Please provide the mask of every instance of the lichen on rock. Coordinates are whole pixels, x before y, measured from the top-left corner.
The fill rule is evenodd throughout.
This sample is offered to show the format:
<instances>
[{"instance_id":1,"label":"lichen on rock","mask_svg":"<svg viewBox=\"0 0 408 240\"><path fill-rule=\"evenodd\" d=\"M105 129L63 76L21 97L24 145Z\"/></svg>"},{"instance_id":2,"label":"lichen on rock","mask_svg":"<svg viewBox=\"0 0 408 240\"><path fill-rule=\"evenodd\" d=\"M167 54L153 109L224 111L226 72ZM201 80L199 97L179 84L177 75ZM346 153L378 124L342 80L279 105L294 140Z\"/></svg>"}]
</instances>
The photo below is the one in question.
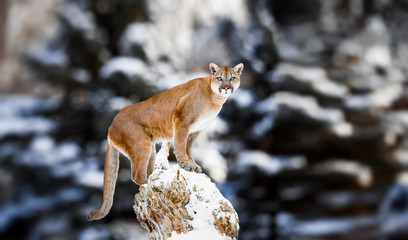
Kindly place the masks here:
<instances>
[{"instance_id":1,"label":"lichen on rock","mask_svg":"<svg viewBox=\"0 0 408 240\"><path fill-rule=\"evenodd\" d=\"M183 170L177 164L167 169L161 169L159 166L150 176L147 184L141 186L139 192L135 197L135 203L134 210L141 225L150 232L149 239L224 239L237 239L238 235L239 225L238 215L229 201L224 198L213 182L204 174L200 174ZM158 153L158 157L167 155Z\"/></svg>"}]
</instances>

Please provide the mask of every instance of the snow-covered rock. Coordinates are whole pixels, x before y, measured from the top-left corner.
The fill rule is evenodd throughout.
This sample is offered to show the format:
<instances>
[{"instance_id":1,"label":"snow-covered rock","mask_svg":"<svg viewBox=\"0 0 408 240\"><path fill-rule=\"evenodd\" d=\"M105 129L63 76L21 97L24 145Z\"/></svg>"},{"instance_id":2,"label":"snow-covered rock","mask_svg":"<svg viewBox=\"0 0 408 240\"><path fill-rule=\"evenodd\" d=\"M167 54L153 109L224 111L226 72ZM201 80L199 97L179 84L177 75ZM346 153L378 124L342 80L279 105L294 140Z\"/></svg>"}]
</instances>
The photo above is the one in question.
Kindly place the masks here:
<instances>
[{"instance_id":1,"label":"snow-covered rock","mask_svg":"<svg viewBox=\"0 0 408 240\"><path fill-rule=\"evenodd\" d=\"M301 156L270 156L266 153L262 151L256 150L246 150L248 151L243 151L238 154L236 163L233 169L236 172L241 173L248 170L248 168L253 167L257 168L262 172L269 176L275 175L283 170L298 169L305 167L308 164L305 158Z\"/></svg>"},{"instance_id":2,"label":"snow-covered rock","mask_svg":"<svg viewBox=\"0 0 408 240\"><path fill-rule=\"evenodd\" d=\"M239 225L238 215L229 201L224 198L213 182L204 174L200 174L192 172L188 172L175 165L167 169L162 169L163 165L161 163L150 176L147 184L140 186L139 192L135 197L135 203L134 210L141 225L151 233L149 239L237 239L238 235ZM158 158L167 158L166 154L158 154ZM158 159L158 162L163 162L163 159Z\"/></svg>"},{"instance_id":3,"label":"snow-covered rock","mask_svg":"<svg viewBox=\"0 0 408 240\"><path fill-rule=\"evenodd\" d=\"M318 96L321 96L329 98L341 99L346 97L349 93L347 88L343 85L335 82L329 79L326 72L323 68L313 67L306 67L292 64L284 63L280 63L277 67L270 81L278 84L281 88L286 89L290 89L297 90L305 92L310 92Z\"/></svg>"},{"instance_id":4,"label":"snow-covered rock","mask_svg":"<svg viewBox=\"0 0 408 240\"><path fill-rule=\"evenodd\" d=\"M353 127L350 123L346 121L344 113L340 109L334 108L322 108L314 97L300 95L290 92L283 92L277 92L275 95L268 98L259 103L256 110L259 113L265 114L264 118L253 126L252 132L257 136L261 135L274 127L274 121L276 121L276 117L281 117L283 120L293 118L293 116L301 116L311 121L324 125L329 133L339 137L347 137L353 135Z\"/></svg>"}]
</instances>

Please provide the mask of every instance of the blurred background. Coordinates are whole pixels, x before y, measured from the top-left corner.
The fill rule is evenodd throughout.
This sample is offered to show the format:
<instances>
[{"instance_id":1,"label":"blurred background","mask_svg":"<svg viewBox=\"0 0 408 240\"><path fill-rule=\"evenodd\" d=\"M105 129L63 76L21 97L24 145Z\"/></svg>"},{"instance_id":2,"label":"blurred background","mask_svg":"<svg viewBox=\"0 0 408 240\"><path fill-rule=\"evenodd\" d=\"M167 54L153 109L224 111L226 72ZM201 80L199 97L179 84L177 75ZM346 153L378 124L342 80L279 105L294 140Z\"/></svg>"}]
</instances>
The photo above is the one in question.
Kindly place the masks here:
<instances>
[{"instance_id":1,"label":"blurred background","mask_svg":"<svg viewBox=\"0 0 408 240\"><path fill-rule=\"evenodd\" d=\"M148 239L147 231L141 228L132 209L134 196L139 188L130 180L129 161L122 157L114 205L109 215L101 221L86 222L88 212L100 206L102 198L102 183L107 129L116 113L124 106L144 100L156 93L194 78L209 75L209 62L232 66L240 62L245 64L241 87L226 103L218 118L200 138L193 152L206 173L215 181L222 192L232 203L240 217L240 239L408 239L408 80L408 0L195 0L1 0L0 5L0 239L85 239Z\"/></svg>"}]
</instances>

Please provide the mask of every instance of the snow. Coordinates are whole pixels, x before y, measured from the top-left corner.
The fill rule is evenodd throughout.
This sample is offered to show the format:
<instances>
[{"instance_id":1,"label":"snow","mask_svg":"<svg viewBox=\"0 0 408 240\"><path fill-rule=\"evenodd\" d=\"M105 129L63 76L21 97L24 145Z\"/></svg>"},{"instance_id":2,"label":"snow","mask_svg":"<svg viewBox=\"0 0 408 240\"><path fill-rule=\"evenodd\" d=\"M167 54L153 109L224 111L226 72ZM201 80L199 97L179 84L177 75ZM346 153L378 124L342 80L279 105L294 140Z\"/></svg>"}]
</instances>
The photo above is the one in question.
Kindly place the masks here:
<instances>
[{"instance_id":1,"label":"snow","mask_svg":"<svg viewBox=\"0 0 408 240\"><path fill-rule=\"evenodd\" d=\"M191 239L198 240L206 240L210 239L215 240L227 240L232 238L220 235L217 231L211 231L205 232L198 230L192 230L185 234L181 233L182 234L176 234L178 233L174 231L172 234L172 236L167 240L193 240Z\"/></svg>"},{"instance_id":2,"label":"snow","mask_svg":"<svg viewBox=\"0 0 408 240\"><path fill-rule=\"evenodd\" d=\"M18 116L25 116L32 113L37 110L45 110L57 106L52 102L46 100L38 99L34 98L30 96L20 95L15 95L13 96L8 96L0 97L0 113L2 118L12 118Z\"/></svg>"},{"instance_id":3,"label":"snow","mask_svg":"<svg viewBox=\"0 0 408 240\"><path fill-rule=\"evenodd\" d=\"M352 230L353 228L357 228L357 226L372 224L375 220L371 218L362 218L355 221L348 219L329 219L313 220L309 222L304 222L297 226L296 231L305 235L311 235L315 236L346 232Z\"/></svg>"},{"instance_id":4,"label":"snow","mask_svg":"<svg viewBox=\"0 0 408 240\"><path fill-rule=\"evenodd\" d=\"M310 220L297 220L291 215L287 213L281 213L277 214L277 223L279 230L283 236L291 236L295 235L306 236L315 236L315 237L347 232L356 229L360 229L364 227L373 226L377 223L377 218L373 216L358 217L350 218L325 218Z\"/></svg>"},{"instance_id":5,"label":"snow","mask_svg":"<svg viewBox=\"0 0 408 240\"><path fill-rule=\"evenodd\" d=\"M86 70L80 68L76 68L72 70L71 70L70 74L72 78L73 79L78 82L84 84L89 83L91 79L91 77L90 73Z\"/></svg>"},{"instance_id":6,"label":"snow","mask_svg":"<svg viewBox=\"0 0 408 240\"><path fill-rule=\"evenodd\" d=\"M366 51L364 57L364 59L366 62L376 66L386 67L391 66L392 62L391 56L390 49L388 46L380 45L376 45L369 47Z\"/></svg>"},{"instance_id":7,"label":"snow","mask_svg":"<svg viewBox=\"0 0 408 240\"><path fill-rule=\"evenodd\" d=\"M335 51L334 59L333 60L336 65L340 66L351 59L354 58L358 59L359 58L363 55L363 47L355 41L349 40L343 40L337 47Z\"/></svg>"},{"instance_id":8,"label":"snow","mask_svg":"<svg viewBox=\"0 0 408 240\"><path fill-rule=\"evenodd\" d=\"M328 130L335 135L340 136L347 137L352 135L353 133L353 127L351 124L344 122L338 122L331 125L329 126Z\"/></svg>"},{"instance_id":9,"label":"snow","mask_svg":"<svg viewBox=\"0 0 408 240\"><path fill-rule=\"evenodd\" d=\"M217 149L216 143L208 143L204 144L197 144L193 149L193 153L194 157L202 168L208 171L208 175L216 182L221 184L225 182L227 178L228 172L227 162L225 158L221 155Z\"/></svg>"},{"instance_id":10,"label":"snow","mask_svg":"<svg viewBox=\"0 0 408 240\"><path fill-rule=\"evenodd\" d=\"M44 65L52 67L59 67L63 68L67 66L68 64L68 57L66 53L63 49L54 49L48 46L44 45L35 45L37 46L33 46L29 51L29 54L31 58L38 62L39 62Z\"/></svg>"},{"instance_id":11,"label":"snow","mask_svg":"<svg viewBox=\"0 0 408 240\"><path fill-rule=\"evenodd\" d=\"M55 123L52 121L43 117L34 116L30 116L34 111L39 110L48 109L55 106L50 102L43 100L34 99L34 98L21 95L22 96L4 97L0 98L0 138L9 135L20 135L37 134L50 132L55 126Z\"/></svg>"},{"instance_id":12,"label":"snow","mask_svg":"<svg viewBox=\"0 0 408 240\"><path fill-rule=\"evenodd\" d=\"M361 164L355 161L350 160L338 159L332 160L327 160L323 163L320 164L315 167L316 171L323 173L332 172L336 172L354 176L359 184L364 187L367 187L371 185L373 181L373 176L371 168L367 166Z\"/></svg>"},{"instance_id":13,"label":"snow","mask_svg":"<svg viewBox=\"0 0 408 240\"><path fill-rule=\"evenodd\" d=\"M93 227L89 227L82 231L80 235L79 236L79 240L86 240L93 239L104 240L108 240L110 236L111 235L109 230L105 227L99 226L91 226Z\"/></svg>"},{"instance_id":14,"label":"snow","mask_svg":"<svg viewBox=\"0 0 408 240\"><path fill-rule=\"evenodd\" d=\"M253 105L255 97L252 91L242 88L240 88L232 94L229 98L231 100L235 101L238 105L241 108L245 108L250 106Z\"/></svg>"},{"instance_id":15,"label":"snow","mask_svg":"<svg viewBox=\"0 0 408 240\"><path fill-rule=\"evenodd\" d=\"M275 71L270 79L271 82L282 83L287 80L296 81L294 82L301 85L308 86L312 90L318 94L329 97L342 98L346 97L348 94L348 89L344 86L331 80L329 80L326 72L324 69L316 67L307 67L291 64L286 63L282 63L277 66Z\"/></svg>"},{"instance_id":16,"label":"snow","mask_svg":"<svg viewBox=\"0 0 408 240\"><path fill-rule=\"evenodd\" d=\"M258 113L265 114L265 116L259 121L252 126L251 132L256 136L260 136L264 134L268 131L273 128L274 124L274 120L276 116L278 110L278 106L276 100L275 102L274 96L270 96L257 104L256 103L255 110Z\"/></svg>"},{"instance_id":17,"label":"snow","mask_svg":"<svg viewBox=\"0 0 408 240\"><path fill-rule=\"evenodd\" d=\"M274 125L274 120L276 116L277 115L273 113L269 113L262 118L262 120L255 123L251 129L251 131L254 135L258 137L263 135L264 134L268 131L272 129Z\"/></svg>"},{"instance_id":18,"label":"snow","mask_svg":"<svg viewBox=\"0 0 408 240\"><path fill-rule=\"evenodd\" d=\"M391 106L392 103L400 97L403 91L403 86L399 84L396 83L392 84L388 84L371 93L363 95L353 95L346 99L346 106L351 109L356 110L365 110L373 108L383 108Z\"/></svg>"},{"instance_id":19,"label":"snow","mask_svg":"<svg viewBox=\"0 0 408 240\"><path fill-rule=\"evenodd\" d=\"M95 25L94 21L94 17L92 13L87 11L82 10L77 4L66 2L67 3L63 4L59 12L60 16L69 24L71 28L75 29L76 31L80 31L86 38L91 39L96 37L96 31L97 27Z\"/></svg>"},{"instance_id":20,"label":"snow","mask_svg":"<svg viewBox=\"0 0 408 240\"><path fill-rule=\"evenodd\" d=\"M99 73L100 77L104 79L108 79L111 75L117 72L120 72L124 74L128 77L130 78L139 77L145 75L150 75L148 66L141 60L137 58L131 57L122 56L120 57L116 57L111 59L102 66Z\"/></svg>"},{"instance_id":21,"label":"snow","mask_svg":"<svg viewBox=\"0 0 408 240\"><path fill-rule=\"evenodd\" d=\"M134 219L129 218L131 219L121 220L122 219L114 220L109 226L111 232L109 239L135 240L137 240L141 239L145 240L149 239L149 235L144 228L143 228L139 225L135 224L135 223ZM86 240L88 239L83 239Z\"/></svg>"},{"instance_id":22,"label":"snow","mask_svg":"<svg viewBox=\"0 0 408 240\"><path fill-rule=\"evenodd\" d=\"M297 79L300 81L308 82L319 81L323 80L327 78L326 72L323 69L315 67L304 67L298 66L291 64L286 63L282 63L277 66L275 74L277 75L275 77L270 80L272 81L276 81L280 82L284 80L284 76L285 77L289 76Z\"/></svg>"},{"instance_id":23,"label":"snow","mask_svg":"<svg viewBox=\"0 0 408 240\"><path fill-rule=\"evenodd\" d=\"M197 138L196 143L193 147L192 152L194 157L199 164L208 174L215 182L220 183L224 183L227 177L228 173L227 161L219 152L223 149L219 142L214 139L217 135L227 133L229 129L228 123L219 117L217 116L214 121L207 129L203 130Z\"/></svg>"},{"instance_id":24,"label":"snow","mask_svg":"<svg viewBox=\"0 0 408 240\"><path fill-rule=\"evenodd\" d=\"M26 194L22 195L23 201L4 204L0 210L0 231L4 230L9 224L17 218L23 218L35 214L40 211L45 211L53 207L58 204L74 202L82 200L84 196L84 191L79 189L70 188L58 191L49 196L34 196Z\"/></svg>"},{"instance_id":25,"label":"snow","mask_svg":"<svg viewBox=\"0 0 408 240\"><path fill-rule=\"evenodd\" d=\"M237 159L235 166L237 172L243 172L247 171L248 167L255 167L266 174L270 176L276 174L281 171L288 169L297 169L302 168L306 166L306 159L301 156L271 156L266 153L262 151L256 150L243 150L238 154Z\"/></svg>"},{"instance_id":26,"label":"snow","mask_svg":"<svg viewBox=\"0 0 408 240\"><path fill-rule=\"evenodd\" d=\"M263 101L257 106L256 111L260 113L267 113L262 120L254 125L252 131L256 137L271 129L273 126L275 116L281 111L288 109L299 112L310 118L325 124L330 132L340 137L346 137L352 135L353 131L353 128L351 124L345 121L344 113L340 109L330 108L323 108L319 106L315 98L300 95L288 92L277 92L275 95L268 98Z\"/></svg>"},{"instance_id":27,"label":"snow","mask_svg":"<svg viewBox=\"0 0 408 240\"><path fill-rule=\"evenodd\" d=\"M123 97L114 97L110 99L109 99L108 103L110 111L119 111L125 107L132 104L127 98Z\"/></svg>"},{"instance_id":28,"label":"snow","mask_svg":"<svg viewBox=\"0 0 408 240\"><path fill-rule=\"evenodd\" d=\"M47 136L41 136L34 139L31 144L31 149L36 152L46 153L52 150L55 146L54 140L51 137Z\"/></svg>"},{"instance_id":29,"label":"snow","mask_svg":"<svg viewBox=\"0 0 408 240\"><path fill-rule=\"evenodd\" d=\"M254 102L255 100L255 96L253 92L247 89L243 88L240 88L232 94L229 98L231 100L235 101L238 105L241 108L245 108L251 106Z\"/></svg>"},{"instance_id":30,"label":"snow","mask_svg":"<svg viewBox=\"0 0 408 240\"><path fill-rule=\"evenodd\" d=\"M156 155L155 164L155 168L158 169L169 169L170 167L168 160L168 151L169 153L168 142L166 141L162 141L162 145L159 151Z\"/></svg>"},{"instance_id":31,"label":"snow","mask_svg":"<svg viewBox=\"0 0 408 240\"><path fill-rule=\"evenodd\" d=\"M0 120L0 138L1 138L7 135L27 135L33 133L39 133L48 132L52 130L55 126L52 121L42 117L26 117L24 118L1 119Z\"/></svg>"},{"instance_id":32,"label":"snow","mask_svg":"<svg viewBox=\"0 0 408 240\"><path fill-rule=\"evenodd\" d=\"M103 185L104 173L102 170L88 170L86 171L82 171L78 174L77 175L76 182L81 185L84 186L100 189L102 189Z\"/></svg>"},{"instance_id":33,"label":"snow","mask_svg":"<svg viewBox=\"0 0 408 240\"><path fill-rule=\"evenodd\" d=\"M31 143L28 151L23 153L20 159L20 163L31 166L44 166L53 167L57 164L73 160L77 157L80 151L80 147L76 144L72 142L63 142L57 145L51 137L47 136L41 136L41 135L34 138Z\"/></svg>"},{"instance_id":34,"label":"snow","mask_svg":"<svg viewBox=\"0 0 408 240\"><path fill-rule=\"evenodd\" d=\"M153 25L148 23L134 23L127 25L127 26L124 33L121 38L120 41L119 45L120 49L123 54L131 54L132 52L132 45L142 45L150 39Z\"/></svg>"}]
</instances>

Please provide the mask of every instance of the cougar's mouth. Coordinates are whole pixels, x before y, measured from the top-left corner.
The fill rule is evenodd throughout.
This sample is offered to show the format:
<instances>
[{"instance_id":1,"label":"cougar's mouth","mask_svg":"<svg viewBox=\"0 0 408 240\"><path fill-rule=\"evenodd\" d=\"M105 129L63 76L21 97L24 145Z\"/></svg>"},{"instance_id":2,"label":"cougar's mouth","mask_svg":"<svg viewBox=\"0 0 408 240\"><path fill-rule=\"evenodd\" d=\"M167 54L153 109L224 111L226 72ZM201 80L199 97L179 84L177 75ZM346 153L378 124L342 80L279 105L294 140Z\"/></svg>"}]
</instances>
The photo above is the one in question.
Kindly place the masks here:
<instances>
[{"instance_id":1,"label":"cougar's mouth","mask_svg":"<svg viewBox=\"0 0 408 240\"><path fill-rule=\"evenodd\" d=\"M232 94L234 90L233 87L224 88L226 87L221 87L220 86L219 91L222 95L228 95Z\"/></svg>"}]
</instances>

